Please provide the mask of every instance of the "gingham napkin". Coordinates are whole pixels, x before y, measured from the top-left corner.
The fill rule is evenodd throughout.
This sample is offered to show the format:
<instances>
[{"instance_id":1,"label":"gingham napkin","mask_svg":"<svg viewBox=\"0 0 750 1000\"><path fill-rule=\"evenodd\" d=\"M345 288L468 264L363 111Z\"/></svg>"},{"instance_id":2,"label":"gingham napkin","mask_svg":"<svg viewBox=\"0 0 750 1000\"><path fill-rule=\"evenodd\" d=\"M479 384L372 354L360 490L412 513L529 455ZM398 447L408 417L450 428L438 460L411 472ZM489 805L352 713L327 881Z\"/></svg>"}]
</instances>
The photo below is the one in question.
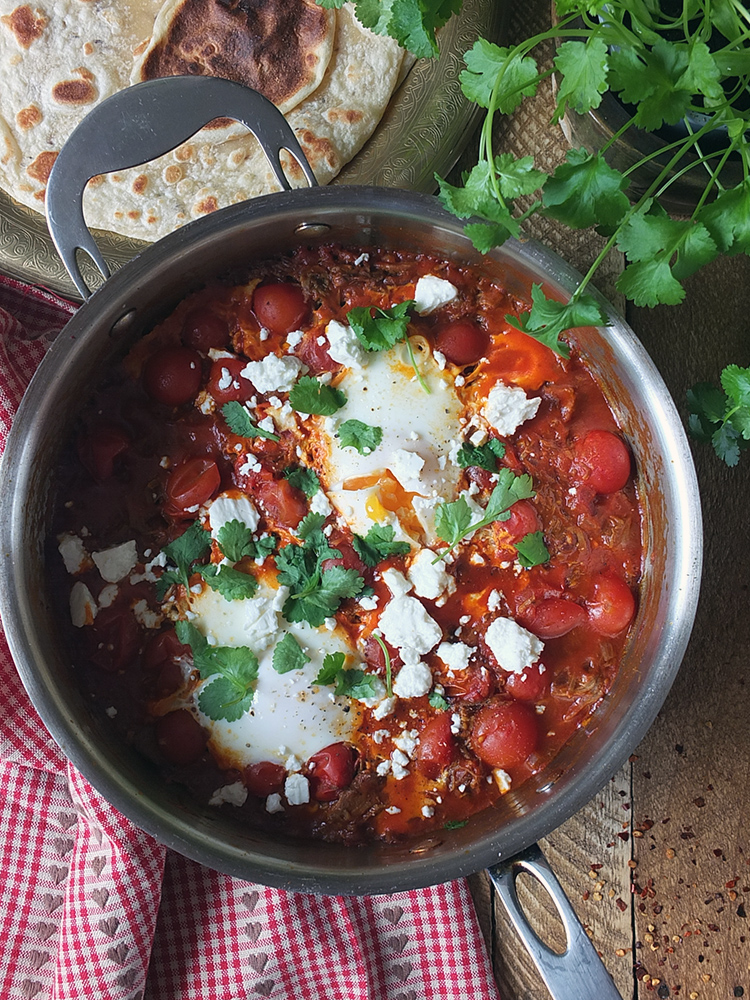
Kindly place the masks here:
<instances>
[{"instance_id":1,"label":"gingham napkin","mask_svg":"<svg viewBox=\"0 0 750 1000\"><path fill-rule=\"evenodd\" d=\"M370 897L324 897L284 892L221 875L164 848L108 805L63 756L31 706L0 632L0 1000L144 1000L276 1000L499 1000L468 886L461 880L417 891ZM13 413L51 338L75 311L76 306L0 275L0 449L4 447Z\"/></svg>"}]
</instances>

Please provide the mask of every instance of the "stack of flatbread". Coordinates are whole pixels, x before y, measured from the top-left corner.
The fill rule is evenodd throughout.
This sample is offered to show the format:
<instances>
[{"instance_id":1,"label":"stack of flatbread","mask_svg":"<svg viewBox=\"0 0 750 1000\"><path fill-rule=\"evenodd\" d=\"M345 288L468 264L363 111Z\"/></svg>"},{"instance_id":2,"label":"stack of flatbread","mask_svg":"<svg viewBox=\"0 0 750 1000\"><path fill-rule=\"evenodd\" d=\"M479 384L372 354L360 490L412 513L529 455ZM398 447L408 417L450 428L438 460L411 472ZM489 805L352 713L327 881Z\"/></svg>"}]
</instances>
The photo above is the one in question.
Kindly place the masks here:
<instances>
[{"instance_id":1,"label":"stack of flatbread","mask_svg":"<svg viewBox=\"0 0 750 1000\"><path fill-rule=\"evenodd\" d=\"M374 131L396 86L404 53L394 40L363 29L348 3L338 10L325 10L309 0L43 0L21 4L0 0L0 186L15 200L43 212L46 183L57 153L78 122L97 104L128 85L163 76L192 74L221 76L254 87L275 103L293 128L320 183L328 183L357 152ZM257 142L240 124L219 118L187 142L149 165L93 178L85 190L84 209L89 226L153 241L191 220L226 206L279 188Z\"/></svg>"}]
</instances>

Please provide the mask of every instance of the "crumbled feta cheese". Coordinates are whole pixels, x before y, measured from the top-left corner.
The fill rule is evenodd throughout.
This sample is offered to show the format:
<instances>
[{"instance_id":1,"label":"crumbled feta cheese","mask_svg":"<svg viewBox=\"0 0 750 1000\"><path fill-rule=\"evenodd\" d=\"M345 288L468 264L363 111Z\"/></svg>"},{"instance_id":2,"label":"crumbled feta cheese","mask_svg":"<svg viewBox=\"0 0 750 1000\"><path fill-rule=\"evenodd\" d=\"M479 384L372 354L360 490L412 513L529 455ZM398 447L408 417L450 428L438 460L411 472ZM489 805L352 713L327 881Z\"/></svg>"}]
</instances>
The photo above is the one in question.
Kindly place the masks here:
<instances>
[{"instance_id":1,"label":"crumbled feta cheese","mask_svg":"<svg viewBox=\"0 0 750 1000\"><path fill-rule=\"evenodd\" d=\"M498 617L488 627L485 634L485 640L498 663L504 670L519 674L539 660L545 644L535 635L522 627L510 618Z\"/></svg>"},{"instance_id":2,"label":"crumbled feta cheese","mask_svg":"<svg viewBox=\"0 0 750 1000\"><path fill-rule=\"evenodd\" d=\"M391 769L391 760L384 760L377 765L376 770L377 775L383 777L390 773Z\"/></svg>"},{"instance_id":3,"label":"crumbled feta cheese","mask_svg":"<svg viewBox=\"0 0 750 1000\"><path fill-rule=\"evenodd\" d=\"M535 415L541 402L540 398L528 398L522 388L515 386L508 386L502 383L496 383L489 392L484 407L484 415L490 425L502 435L510 435L523 423Z\"/></svg>"},{"instance_id":4,"label":"crumbled feta cheese","mask_svg":"<svg viewBox=\"0 0 750 1000\"><path fill-rule=\"evenodd\" d=\"M372 734L372 738L375 743L379 745L385 740L389 738L390 734L389 730L381 729L376 731Z\"/></svg>"},{"instance_id":5,"label":"crumbled feta cheese","mask_svg":"<svg viewBox=\"0 0 750 1000\"><path fill-rule=\"evenodd\" d=\"M280 794L276 793L273 793L267 797L265 805L266 811L270 814L272 814L284 811L284 807L282 803Z\"/></svg>"},{"instance_id":6,"label":"crumbled feta cheese","mask_svg":"<svg viewBox=\"0 0 750 1000\"><path fill-rule=\"evenodd\" d=\"M96 616L98 608L96 602L87 586L78 580L73 586L69 599L72 624L78 628L92 624Z\"/></svg>"},{"instance_id":7,"label":"crumbled feta cheese","mask_svg":"<svg viewBox=\"0 0 750 1000\"><path fill-rule=\"evenodd\" d=\"M456 712L451 715L451 725L450 730L453 735L457 735L460 733L461 725L461 718L460 713Z\"/></svg>"},{"instance_id":8,"label":"crumbled feta cheese","mask_svg":"<svg viewBox=\"0 0 750 1000\"><path fill-rule=\"evenodd\" d=\"M431 617L418 599L407 596L393 598L384 609L379 622L380 630L387 641L402 651L402 658L406 660L407 656L403 655L404 651L412 651L418 656L428 653L442 639L442 630L436 621Z\"/></svg>"},{"instance_id":9,"label":"crumbled feta cheese","mask_svg":"<svg viewBox=\"0 0 750 1000\"><path fill-rule=\"evenodd\" d=\"M469 661L476 649L462 642L442 642L438 647L436 652L438 656L446 665L451 673L457 670L464 670L468 665Z\"/></svg>"},{"instance_id":10,"label":"crumbled feta cheese","mask_svg":"<svg viewBox=\"0 0 750 1000\"><path fill-rule=\"evenodd\" d=\"M234 498L224 495L220 495L206 508L211 530L212 537L216 539L221 528L229 521L236 520L246 525L251 531L255 531L258 527L260 516L258 511L250 499L245 496Z\"/></svg>"},{"instance_id":11,"label":"crumbled feta cheese","mask_svg":"<svg viewBox=\"0 0 750 1000\"><path fill-rule=\"evenodd\" d=\"M259 419L257 426L262 430L268 433L275 433L276 427L272 415L268 415L260 420Z\"/></svg>"},{"instance_id":12,"label":"crumbled feta cheese","mask_svg":"<svg viewBox=\"0 0 750 1000\"><path fill-rule=\"evenodd\" d=\"M291 754L285 762L285 768L289 774L300 772L302 768L302 764L295 754Z\"/></svg>"},{"instance_id":13,"label":"crumbled feta cheese","mask_svg":"<svg viewBox=\"0 0 750 1000\"><path fill-rule=\"evenodd\" d=\"M243 463L238 468L239 474L245 476L250 475L251 473L260 471L262 467L256 456L252 452L248 452L245 456Z\"/></svg>"},{"instance_id":14,"label":"crumbled feta cheese","mask_svg":"<svg viewBox=\"0 0 750 1000\"><path fill-rule=\"evenodd\" d=\"M209 801L209 805L214 806L218 806L224 803L228 803L237 806L243 805L247 798L248 793L247 789L241 781L237 781L216 790Z\"/></svg>"},{"instance_id":15,"label":"crumbled feta cheese","mask_svg":"<svg viewBox=\"0 0 750 1000\"><path fill-rule=\"evenodd\" d=\"M66 570L70 575L75 575L83 571L89 563L89 557L85 547L82 541L77 535L66 533L59 536L59 542L58 549L63 559Z\"/></svg>"},{"instance_id":16,"label":"crumbled feta cheese","mask_svg":"<svg viewBox=\"0 0 750 1000\"><path fill-rule=\"evenodd\" d=\"M456 588L455 579L447 572L443 561L435 562L436 554L429 549L423 547L414 557L408 570L408 578L411 582L417 595L423 598L435 600L455 592Z\"/></svg>"},{"instance_id":17,"label":"crumbled feta cheese","mask_svg":"<svg viewBox=\"0 0 750 1000\"><path fill-rule=\"evenodd\" d=\"M418 493L422 492L423 486L419 476L425 464L425 460L416 452L405 449L396 449L392 454L389 466L390 471L406 491Z\"/></svg>"},{"instance_id":18,"label":"crumbled feta cheese","mask_svg":"<svg viewBox=\"0 0 750 1000\"><path fill-rule=\"evenodd\" d=\"M277 391L290 391L302 370L303 364L298 358L291 356L279 357L273 354L269 354L261 360L249 362L242 370L241 375L249 380L259 392L265 394Z\"/></svg>"},{"instance_id":19,"label":"crumbled feta cheese","mask_svg":"<svg viewBox=\"0 0 750 1000\"><path fill-rule=\"evenodd\" d=\"M366 596L359 598L359 603L361 608L366 611L372 611L377 608L379 601L377 594L370 596Z\"/></svg>"},{"instance_id":20,"label":"crumbled feta cheese","mask_svg":"<svg viewBox=\"0 0 750 1000\"><path fill-rule=\"evenodd\" d=\"M292 350L300 344L304 337L304 333L300 330L289 332L286 339L290 350Z\"/></svg>"},{"instance_id":21,"label":"crumbled feta cheese","mask_svg":"<svg viewBox=\"0 0 750 1000\"><path fill-rule=\"evenodd\" d=\"M395 708L396 702L396 697L388 697L382 699L374 708L372 714L374 719L379 721L391 714Z\"/></svg>"},{"instance_id":22,"label":"crumbled feta cheese","mask_svg":"<svg viewBox=\"0 0 750 1000\"><path fill-rule=\"evenodd\" d=\"M404 730L394 741L394 746L406 754L408 758L413 758L417 747L419 743L419 734L418 730Z\"/></svg>"},{"instance_id":23,"label":"crumbled feta cheese","mask_svg":"<svg viewBox=\"0 0 750 1000\"><path fill-rule=\"evenodd\" d=\"M498 768L493 771L493 777L501 794L507 793L511 787L511 776L505 771Z\"/></svg>"},{"instance_id":24,"label":"crumbled feta cheese","mask_svg":"<svg viewBox=\"0 0 750 1000\"><path fill-rule=\"evenodd\" d=\"M432 674L430 668L422 661L415 663L405 663L401 668L393 684L394 693L400 698L415 698L427 694L432 686Z\"/></svg>"},{"instance_id":25,"label":"crumbled feta cheese","mask_svg":"<svg viewBox=\"0 0 750 1000\"><path fill-rule=\"evenodd\" d=\"M328 342L328 354L335 362L350 367L361 367L365 360L365 352L351 326L343 324L336 320L331 320L326 327L326 334Z\"/></svg>"},{"instance_id":26,"label":"crumbled feta cheese","mask_svg":"<svg viewBox=\"0 0 750 1000\"><path fill-rule=\"evenodd\" d=\"M400 571L393 568L388 568L382 572L381 576L386 585L394 598L402 598L412 590L412 584Z\"/></svg>"},{"instance_id":27,"label":"crumbled feta cheese","mask_svg":"<svg viewBox=\"0 0 750 1000\"><path fill-rule=\"evenodd\" d=\"M121 580L130 573L137 563L136 541L132 540L99 552L93 553L92 558L103 579L109 583L115 583Z\"/></svg>"},{"instance_id":28,"label":"crumbled feta cheese","mask_svg":"<svg viewBox=\"0 0 750 1000\"><path fill-rule=\"evenodd\" d=\"M426 275L419 278L416 284L414 301L416 311L422 315L427 315L446 304L454 300L458 294L457 288L451 282L433 275Z\"/></svg>"},{"instance_id":29,"label":"crumbled feta cheese","mask_svg":"<svg viewBox=\"0 0 750 1000\"><path fill-rule=\"evenodd\" d=\"M423 817L427 818L431 818L434 814L434 807L428 805L424 805L421 810Z\"/></svg>"},{"instance_id":30,"label":"crumbled feta cheese","mask_svg":"<svg viewBox=\"0 0 750 1000\"><path fill-rule=\"evenodd\" d=\"M377 712L377 710L385 699L386 689L382 681L376 675L372 675L371 690L371 694L366 697L357 698L356 700L362 703L368 708L373 709ZM376 719L382 716L375 715Z\"/></svg>"},{"instance_id":31,"label":"crumbled feta cheese","mask_svg":"<svg viewBox=\"0 0 750 1000\"><path fill-rule=\"evenodd\" d=\"M433 354L433 358L439 370L444 370L446 366L446 358L444 354L434 349Z\"/></svg>"},{"instance_id":32,"label":"crumbled feta cheese","mask_svg":"<svg viewBox=\"0 0 750 1000\"><path fill-rule=\"evenodd\" d=\"M132 610L135 617L139 624L148 629L154 629L158 628L163 620L163 615L154 611L150 608L145 600L139 600L133 605Z\"/></svg>"},{"instance_id":33,"label":"crumbled feta cheese","mask_svg":"<svg viewBox=\"0 0 750 1000\"><path fill-rule=\"evenodd\" d=\"M99 607L103 608L111 606L114 602L120 590L116 584L107 584L100 592L97 599Z\"/></svg>"},{"instance_id":34,"label":"crumbled feta cheese","mask_svg":"<svg viewBox=\"0 0 750 1000\"><path fill-rule=\"evenodd\" d=\"M310 501L310 511L322 515L326 517L332 513L333 508L325 492L320 488L313 496Z\"/></svg>"},{"instance_id":35,"label":"crumbled feta cheese","mask_svg":"<svg viewBox=\"0 0 750 1000\"><path fill-rule=\"evenodd\" d=\"M369 261L369 253L363 251L355 260L353 265L358 266L365 262Z\"/></svg>"},{"instance_id":36,"label":"crumbled feta cheese","mask_svg":"<svg viewBox=\"0 0 750 1000\"><path fill-rule=\"evenodd\" d=\"M487 440L489 436L485 428L480 428L472 433L469 438L470 443L476 447L483 445Z\"/></svg>"},{"instance_id":37,"label":"crumbled feta cheese","mask_svg":"<svg viewBox=\"0 0 750 1000\"><path fill-rule=\"evenodd\" d=\"M299 773L295 773L288 776L285 781L284 790L285 797L290 805L300 805L309 802L310 796L309 781L305 776Z\"/></svg>"}]
</instances>

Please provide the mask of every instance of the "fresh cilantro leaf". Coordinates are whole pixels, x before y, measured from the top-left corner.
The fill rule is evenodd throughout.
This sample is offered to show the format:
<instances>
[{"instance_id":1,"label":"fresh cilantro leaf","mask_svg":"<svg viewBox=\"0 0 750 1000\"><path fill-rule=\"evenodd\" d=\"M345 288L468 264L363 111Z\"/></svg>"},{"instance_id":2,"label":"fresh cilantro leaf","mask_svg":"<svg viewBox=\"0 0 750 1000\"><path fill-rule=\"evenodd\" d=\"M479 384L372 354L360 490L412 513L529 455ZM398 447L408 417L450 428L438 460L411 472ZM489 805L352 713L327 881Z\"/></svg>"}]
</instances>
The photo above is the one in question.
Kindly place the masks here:
<instances>
[{"instance_id":1,"label":"fresh cilantro leaf","mask_svg":"<svg viewBox=\"0 0 750 1000\"><path fill-rule=\"evenodd\" d=\"M750 177L743 180L737 187L725 190L718 195L714 201L703 206L697 217L706 228L715 244L721 252L731 256L740 253L750 253Z\"/></svg>"},{"instance_id":2,"label":"fresh cilantro leaf","mask_svg":"<svg viewBox=\"0 0 750 1000\"><path fill-rule=\"evenodd\" d=\"M381 682L376 675L366 673L359 668L341 670L337 673L336 680L335 695L343 695L355 699L365 699L377 697L382 691Z\"/></svg>"},{"instance_id":3,"label":"fresh cilantro leaf","mask_svg":"<svg viewBox=\"0 0 750 1000\"><path fill-rule=\"evenodd\" d=\"M353 546L362 561L369 567L373 567L390 556L407 554L410 550L409 542L396 541L394 528L390 525L373 525L364 537L354 533L353 538Z\"/></svg>"},{"instance_id":4,"label":"fresh cilantro leaf","mask_svg":"<svg viewBox=\"0 0 750 1000\"><path fill-rule=\"evenodd\" d=\"M720 425L712 436L711 440L715 451L718 457L724 461L727 466L733 467L738 464L740 456L740 436L737 430L730 423L726 422Z\"/></svg>"},{"instance_id":5,"label":"fresh cilantro leaf","mask_svg":"<svg viewBox=\"0 0 750 1000\"><path fill-rule=\"evenodd\" d=\"M720 376L722 387L733 406L737 408L750 406L750 368L742 368L734 363L724 368Z\"/></svg>"},{"instance_id":6,"label":"fresh cilantro leaf","mask_svg":"<svg viewBox=\"0 0 750 1000\"><path fill-rule=\"evenodd\" d=\"M559 165L544 186L543 196L544 214L549 216L573 228L585 228L597 225L602 232L612 233L631 206L624 190L628 185L628 180L622 173L608 165L601 154L588 153L585 149L572 149L567 152L566 162Z\"/></svg>"},{"instance_id":7,"label":"fresh cilantro leaf","mask_svg":"<svg viewBox=\"0 0 750 1000\"><path fill-rule=\"evenodd\" d=\"M504 198L513 199L525 195L530 195L543 186L547 179L547 175L543 172L535 169L533 157L529 156L517 158L508 152L495 156L494 171Z\"/></svg>"},{"instance_id":8,"label":"fresh cilantro leaf","mask_svg":"<svg viewBox=\"0 0 750 1000\"><path fill-rule=\"evenodd\" d=\"M217 543L223 555L233 563L239 562L244 556L255 556L255 543L252 530L244 522L237 519L233 519L222 524L217 533Z\"/></svg>"},{"instance_id":9,"label":"fresh cilantro leaf","mask_svg":"<svg viewBox=\"0 0 750 1000\"><path fill-rule=\"evenodd\" d=\"M493 490L482 517L472 523L471 510L463 495L456 501L439 505L435 513L435 529L438 536L449 546L439 554L434 561L445 557L469 534L498 520L506 520L510 517L509 508L518 500L531 498L535 495L531 478L528 474L516 475L509 469L505 468L498 473L498 481Z\"/></svg>"},{"instance_id":10,"label":"fresh cilantro leaf","mask_svg":"<svg viewBox=\"0 0 750 1000\"><path fill-rule=\"evenodd\" d=\"M276 556L279 583L290 587L290 594L281 610L289 622L307 622L316 627L322 625L325 619L333 615L343 599L357 596L365 582L355 569L346 569L339 565L323 569L322 564L325 560L339 557L341 553L330 547L320 528L320 522L309 520L310 514L303 520L308 522L306 536L302 545L290 544L281 548Z\"/></svg>"},{"instance_id":11,"label":"fresh cilantro leaf","mask_svg":"<svg viewBox=\"0 0 750 1000\"><path fill-rule=\"evenodd\" d=\"M665 124L675 124L685 117L691 106L688 47L683 43L674 43L659 37L650 49L643 47L636 52L630 47L615 48L610 54L611 69L610 76L610 85L623 101L637 107L633 120L636 126L651 131L657 130Z\"/></svg>"},{"instance_id":12,"label":"fresh cilantro leaf","mask_svg":"<svg viewBox=\"0 0 750 1000\"><path fill-rule=\"evenodd\" d=\"M361 24L377 34L391 36L405 48L419 58L431 58L439 54L435 32L446 23L450 16L460 10L462 0L432 0L428 4L422 0L354 0L356 15ZM339 0L319 0L323 6L341 7Z\"/></svg>"},{"instance_id":13,"label":"fresh cilantro leaf","mask_svg":"<svg viewBox=\"0 0 750 1000\"><path fill-rule=\"evenodd\" d=\"M156 585L157 597L161 600L172 585L181 584L187 588L194 563L209 554L211 545L211 536L202 526L200 521L196 520L187 528L185 532L162 549L170 563L176 569L167 569L163 572Z\"/></svg>"},{"instance_id":14,"label":"fresh cilantro leaf","mask_svg":"<svg viewBox=\"0 0 750 1000\"><path fill-rule=\"evenodd\" d=\"M529 56L522 56L517 50L499 46L480 38L464 56L467 69L460 73L459 78L464 95L470 100L482 107L489 108L492 102L504 114L510 114L518 108L524 97L534 95L540 78L535 60Z\"/></svg>"},{"instance_id":15,"label":"fresh cilantro leaf","mask_svg":"<svg viewBox=\"0 0 750 1000\"><path fill-rule=\"evenodd\" d=\"M475 217L487 220L483 223L471 223L465 227L466 234L481 252L487 252L494 246L500 246L510 237L518 238L521 232L519 221L512 216L511 209L503 200L498 199L494 182L494 175L491 165L485 161L481 161L463 178L463 187L457 187L438 177L440 202L450 212L459 218L465 219Z\"/></svg>"},{"instance_id":16,"label":"fresh cilantro leaf","mask_svg":"<svg viewBox=\"0 0 750 1000\"><path fill-rule=\"evenodd\" d=\"M321 486L320 481L314 469L307 467L295 467L291 466L284 470L284 477L289 481L291 485L300 490L310 499L320 490Z\"/></svg>"},{"instance_id":17,"label":"fresh cilantro leaf","mask_svg":"<svg viewBox=\"0 0 750 1000\"><path fill-rule=\"evenodd\" d=\"M541 286L535 283L532 287L532 310L518 316L506 315L506 319L511 325L535 338L566 359L570 356L570 347L560 339L562 333L571 328L583 326L607 326L608 320L597 300L586 294L582 294L564 303L546 297Z\"/></svg>"},{"instance_id":18,"label":"fresh cilantro leaf","mask_svg":"<svg viewBox=\"0 0 750 1000\"><path fill-rule=\"evenodd\" d=\"M259 427L253 423L251 416L247 408L237 401L229 401L222 406L222 413L231 431L239 436L250 438L260 437L279 442L279 437L275 434Z\"/></svg>"},{"instance_id":19,"label":"fresh cilantro leaf","mask_svg":"<svg viewBox=\"0 0 750 1000\"><path fill-rule=\"evenodd\" d=\"M327 540L323 534L322 529L326 519L326 515L318 512L311 511L302 519L297 528L297 534L302 541L314 540L315 544L325 547L327 544Z\"/></svg>"},{"instance_id":20,"label":"fresh cilantro leaf","mask_svg":"<svg viewBox=\"0 0 750 1000\"><path fill-rule=\"evenodd\" d=\"M444 825L444 829L451 830L459 829L465 827L468 821L448 820Z\"/></svg>"},{"instance_id":21,"label":"fresh cilantro leaf","mask_svg":"<svg viewBox=\"0 0 750 1000\"><path fill-rule=\"evenodd\" d=\"M312 376L302 376L293 387L289 395L289 401L292 408L298 412L329 416L345 405L347 399L345 394L340 390L330 385L322 383L316 378Z\"/></svg>"},{"instance_id":22,"label":"fresh cilantro leaf","mask_svg":"<svg viewBox=\"0 0 750 1000\"><path fill-rule=\"evenodd\" d=\"M557 103L552 122L558 122L568 107L579 114L585 114L601 104L602 96L608 87L608 48L604 41L594 35L585 41L564 41L558 48L554 63L561 78L557 95Z\"/></svg>"},{"instance_id":23,"label":"fresh cilantro leaf","mask_svg":"<svg viewBox=\"0 0 750 1000\"><path fill-rule=\"evenodd\" d=\"M383 432L381 427L369 425L356 419L350 419L343 422L337 431L337 435L343 447L353 447L362 455L369 454L379 446L382 440Z\"/></svg>"},{"instance_id":24,"label":"fresh cilantro leaf","mask_svg":"<svg viewBox=\"0 0 750 1000\"><path fill-rule=\"evenodd\" d=\"M295 670L301 669L310 661L310 657L305 653L296 639L291 633L287 633L277 644L273 652L272 663L274 669L277 673L282 674Z\"/></svg>"},{"instance_id":25,"label":"fresh cilantro leaf","mask_svg":"<svg viewBox=\"0 0 750 1000\"><path fill-rule=\"evenodd\" d=\"M324 658L321 668L313 683L320 685L329 685L335 683L337 675L343 670L346 657L343 652L328 653Z\"/></svg>"},{"instance_id":26,"label":"fresh cilantro leaf","mask_svg":"<svg viewBox=\"0 0 750 1000\"><path fill-rule=\"evenodd\" d=\"M549 561L550 554L545 544L543 533L541 530L526 535L517 542L515 544L520 565L525 568L530 568L537 565L541 565Z\"/></svg>"},{"instance_id":27,"label":"fresh cilantro leaf","mask_svg":"<svg viewBox=\"0 0 750 1000\"><path fill-rule=\"evenodd\" d=\"M458 464L463 468L472 467L479 467L491 472L497 471L497 461L503 458L505 453L505 445L496 438L490 438L484 445L475 446L468 442L464 442L459 449L457 455Z\"/></svg>"},{"instance_id":28,"label":"fresh cilantro leaf","mask_svg":"<svg viewBox=\"0 0 750 1000\"><path fill-rule=\"evenodd\" d=\"M716 453L729 467L738 464L741 452L750 446L750 367L746 368L730 364L721 372L721 388L705 383L700 383L688 391L687 398L690 411L689 430L695 438L705 443L711 442Z\"/></svg>"},{"instance_id":29,"label":"fresh cilantro leaf","mask_svg":"<svg viewBox=\"0 0 750 1000\"><path fill-rule=\"evenodd\" d=\"M216 591L229 601L248 599L254 596L258 588L258 582L255 577L226 565L220 566L214 563L210 563L200 568L201 575L212 590Z\"/></svg>"},{"instance_id":30,"label":"fresh cilantro leaf","mask_svg":"<svg viewBox=\"0 0 750 1000\"><path fill-rule=\"evenodd\" d=\"M174 625L178 640L192 648L194 665L204 683L199 691L198 702L201 711L214 720L221 719L236 721L248 710L253 700L259 665L256 655L247 647L214 647L209 645L205 637L191 622L177 621Z\"/></svg>"},{"instance_id":31,"label":"fresh cilantro leaf","mask_svg":"<svg viewBox=\"0 0 750 1000\"><path fill-rule=\"evenodd\" d=\"M389 349L406 339L409 320L409 312L415 305L414 300L406 300L386 310L376 307L356 307L347 313L347 321L360 342L367 351L377 351Z\"/></svg>"},{"instance_id":32,"label":"fresh cilantro leaf","mask_svg":"<svg viewBox=\"0 0 750 1000\"><path fill-rule=\"evenodd\" d=\"M428 701L429 705L436 710L443 712L449 710L449 705L444 696L433 689L429 694Z\"/></svg>"}]
</instances>

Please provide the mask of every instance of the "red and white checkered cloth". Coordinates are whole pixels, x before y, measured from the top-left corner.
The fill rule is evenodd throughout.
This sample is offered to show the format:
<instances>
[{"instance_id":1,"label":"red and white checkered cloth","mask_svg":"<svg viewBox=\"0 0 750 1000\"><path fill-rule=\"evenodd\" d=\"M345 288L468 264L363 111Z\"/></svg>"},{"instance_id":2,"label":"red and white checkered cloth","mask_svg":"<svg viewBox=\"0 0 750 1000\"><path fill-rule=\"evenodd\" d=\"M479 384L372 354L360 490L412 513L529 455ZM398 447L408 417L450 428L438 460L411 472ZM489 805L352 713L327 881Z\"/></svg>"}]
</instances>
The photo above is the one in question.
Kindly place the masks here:
<instances>
[{"instance_id":1,"label":"red and white checkered cloth","mask_svg":"<svg viewBox=\"0 0 750 1000\"><path fill-rule=\"evenodd\" d=\"M92 1000L240 1000L265 997L281 1000L465 1000L499 1000L469 890L463 879L423 890L371 897L324 897L283 892L218 874L164 848L108 805L63 756L31 706L0 632L0 1000ZM0 449L4 447L13 414L51 336L63 326L76 307L52 295L0 276Z\"/></svg>"}]
</instances>

